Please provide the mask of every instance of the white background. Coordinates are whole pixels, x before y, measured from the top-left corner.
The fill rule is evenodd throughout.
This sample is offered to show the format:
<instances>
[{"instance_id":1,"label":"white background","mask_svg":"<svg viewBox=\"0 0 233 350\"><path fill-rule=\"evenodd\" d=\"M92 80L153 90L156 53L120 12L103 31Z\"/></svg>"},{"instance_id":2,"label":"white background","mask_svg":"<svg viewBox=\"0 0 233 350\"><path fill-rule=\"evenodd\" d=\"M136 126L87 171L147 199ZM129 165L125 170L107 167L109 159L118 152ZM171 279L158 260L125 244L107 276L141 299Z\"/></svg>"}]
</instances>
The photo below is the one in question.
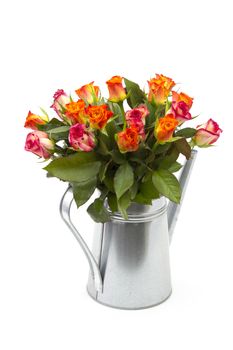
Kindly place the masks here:
<instances>
[{"instance_id":1,"label":"white background","mask_svg":"<svg viewBox=\"0 0 233 350\"><path fill-rule=\"evenodd\" d=\"M232 183L232 61L232 22L231 1L148 1L103 1L48 1L7 1L1 5L1 63L0 68L1 96L1 193L0 278L0 350L22 350L129 349L232 349L233 276ZM39 113L39 106L50 107L55 89L62 88L70 92L93 80L105 90L105 81L114 75L118 74L139 82L142 87L146 86L146 81L156 73L163 73L181 84L181 89L195 98L193 114L201 113L197 124L204 122L211 117L218 122L224 131L216 147L200 151L186 196L171 248L171 263L173 287L173 294L167 302L155 308L139 311L122 311L100 306L87 296L85 288L88 271L86 260L73 237L62 223L58 213L59 200L66 186L57 180L45 178L45 173L35 157L23 150L27 131L23 127L28 110ZM91 243L93 225L89 219L81 214L80 227L87 241Z\"/></svg>"}]
</instances>

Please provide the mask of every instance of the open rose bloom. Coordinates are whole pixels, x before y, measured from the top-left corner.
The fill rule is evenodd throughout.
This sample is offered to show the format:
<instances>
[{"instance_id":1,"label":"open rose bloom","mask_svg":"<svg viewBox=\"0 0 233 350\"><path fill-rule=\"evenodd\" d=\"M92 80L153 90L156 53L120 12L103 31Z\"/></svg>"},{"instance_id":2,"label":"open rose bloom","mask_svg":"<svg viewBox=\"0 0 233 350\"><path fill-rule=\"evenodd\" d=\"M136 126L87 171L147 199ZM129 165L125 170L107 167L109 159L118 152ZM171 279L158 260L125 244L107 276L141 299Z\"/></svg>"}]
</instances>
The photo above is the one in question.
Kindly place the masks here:
<instances>
[{"instance_id":1,"label":"open rose bloom","mask_svg":"<svg viewBox=\"0 0 233 350\"><path fill-rule=\"evenodd\" d=\"M206 147L210 145L211 145L217 141L222 131L217 123L211 119L210 118L207 122L207 123L197 126L197 131L193 140L196 145L200 147Z\"/></svg>"},{"instance_id":2,"label":"open rose bloom","mask_svg":"<svg viewBox=\"0 0 233 350\"><path fill-rule=\"evenodd\" d=\"M192 109L194 98L185 92L180 92L173 79L162 74L157 74L149 79L147 90L141 89L139 85L119 75L115 75L106 81L106 86L109 93L107 97L102 97L101 91L94 81L84 84L76 89L72 95L59 88L53 96L51 108L51 119L46 112L35 114L30 111L26 116L25 127L31 130L26 138L25 150L33 153L48 162L45 170L51 175L69 183L73 187L75 201L78 206L85 203L97 188L100 193L98 205L92 203L88 209L93 219L99 222L105 222L110 217L105 207L107 202L112 211L120 211L123 216L127 218L127 209L131 203L148 204L160 196L164 196L178 204L181 196L178 180L173 173L180 168L179 157L185 156L188 160L194 147L204 148L214 144L220 136L222 131L217 122L212 119L196 127L192 127L194 117Z\"/></svg>"}]
</instances>

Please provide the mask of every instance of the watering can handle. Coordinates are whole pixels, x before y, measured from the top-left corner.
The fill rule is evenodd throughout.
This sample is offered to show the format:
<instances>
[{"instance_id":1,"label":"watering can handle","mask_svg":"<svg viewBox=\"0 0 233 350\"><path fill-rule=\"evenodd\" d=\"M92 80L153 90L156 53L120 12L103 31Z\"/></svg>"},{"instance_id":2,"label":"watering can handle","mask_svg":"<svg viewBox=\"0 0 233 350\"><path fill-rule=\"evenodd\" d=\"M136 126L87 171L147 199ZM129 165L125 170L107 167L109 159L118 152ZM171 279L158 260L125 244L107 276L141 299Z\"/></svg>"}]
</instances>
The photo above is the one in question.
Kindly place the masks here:
<instances>
[{"instance_id":1,"label":"watering can handle","mask_svg":"<svg viewBox=\"0 0 233 350\"><path fill-rule=\"evenodd\" d=\"M176 204L176 203L170 201L168 205L168 220L169 238L170 244L171 242L178 217L183 201L185 193L189 180L195 160L196 160L197 154L198 153L196 150L192 150L190 158L187 160L184 166L180 177L179 180L180 185L182 189L182 195L181 199L180 204Z\"/></svg>"},{"instance_id":2,"label":"watering can handle","mask_svg":"<svg viewBox=\"0 0 233 350\"><path fill-rule=\"evenodd\" d=\"M65 192L61 200L60 205L60 214L62 218L79 243L82 249L88 260L92 277L94 279L94 283L96 291L101 292L102 292L103 284L102 278L100 272L99 267L93 255L88 246L72 222L70 216L71 205L73 201L73 192L71 187L69 186L67 190Z\"/></svg>"}]
</instances>

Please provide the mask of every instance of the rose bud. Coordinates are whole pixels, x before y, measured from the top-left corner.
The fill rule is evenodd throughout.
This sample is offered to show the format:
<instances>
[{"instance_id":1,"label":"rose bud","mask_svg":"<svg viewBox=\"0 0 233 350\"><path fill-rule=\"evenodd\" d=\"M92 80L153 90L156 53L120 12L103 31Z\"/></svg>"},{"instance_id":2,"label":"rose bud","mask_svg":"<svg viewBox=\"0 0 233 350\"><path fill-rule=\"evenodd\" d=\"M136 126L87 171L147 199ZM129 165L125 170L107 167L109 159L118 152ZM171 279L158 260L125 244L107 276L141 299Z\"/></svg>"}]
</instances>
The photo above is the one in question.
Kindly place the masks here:
<instances>
[{"instance_id":1,"label":"rose bud","mask_svg":"<svg viewBox=\"0 0 233 350\"><path fill-rule=\"evenodd\" d=\"M35 130L37 131L32 132L27 135L25 146L25 150L33 153L37 155L46 159L50 158L50 157L54 150L54 142L49 139L47 133L41 131Z\"/></svg>"},{"instance_id":2,"label":"rose bud","mask_svg":"<svg viewBox=\"0 0 233 350\"><path fill-rule=\"evenodd\" d=\"M48 123L49 120L47 116L42 116L36 115L30 112L29 110L24 126L26 128L30 128L34 130L36 130L38 129L38 125L43 125L47 123Z\"/></svg>"},{"instance_id":3,"label":"rose bud","mask_svg":"<svg viewBox=\"0 0 233 350\"><path fill-rule=\"evenodd\" d=\"M69 131L69 142L72 147L76 150L80 150L85 152L89 152L92 151L96 144L95 142L95 138L93 133L87 129L85 125L77 123L77 124L72 126Z\"/></svg>"},{"instance_id":4,"label":"rose bud","mask_svg":"<svg viewBox=\"0 0 233 350\"><path fill-rule=\"evenodd\" d=\"M189 111L192 106L193 100L194 99L185 94L181 92L182 93L178 93L173 91L172 94L172 101L171 112L179 122L180 124L188 120L192 119L192 117Z\"/></svg>"},{"instance_id":5,"label":"rose bud","mask_svg":"<svg viewBox=\"0 0 233 350\"><path fill-rule=\"evenodd\" d=\"M63 119L63 115L65 111L65 105L70 102L70 97L65 93L63 89L60 89L56 91L53 97L54 99L54 101L52 105L51 106L59 116Z\"/></svg>"},{"instance_id":6,"label":"rose bud","mask_svg":"<svg viewBox=\"0 0 233 350\"><path fill-rule=\"evenodd\" d=\"M92 82L90 83L85 85L75 91L78 96L89 104L92 104L98 101L99 96L99 92L100 90L98 86L93 86L94 82Z\"/></svg>"},{"instance_id":7,"label":"rose bud","mask_svg":"<svg viewBox=\"0 0 233 350\"><path fill-rule=\"evenodd\" d=\"M85 111L91 127L95 129L103 129L105 126L108 120L112 117L113 113L113 112L109 110L107 105L106 104L102 104L104 105L92 106L91 105L86 108Z\"/></svg>"},{"instance_id":8,"label":"rose bud","mask_svg":"<svg viewBox=\"0 0 233 350\"><path fill-rule=\"evenodd\" d=\"M151 79L152 80L148 81L149 88L148 101L154 103L161 104L165 103L173 86L175 86L175 84L173 80L172 79L162 75L156 74L156 77Z\"/></svg>"},{"instance_id":9,"label":"rose bud","mask_svg":"<svg viewBox=\"0 0 233 350\"><path fill-rule=\"evenodd\" d=\"M116 139L119 149L121 153L130 152L136 151L137 150L139 146L140 138L139 134L136 128L132 127L129 127L124 130L125 131L120 132L116 135Z\"/></svg>"},{"instance_id":10,"label":"rose bud","mask_svg":"<svg viewBox=\"0 0 233 350\"><path fill-rule=\"evenodd\" d=\"M200 147L207 147L217 141L222 131L217 123L211 119L210 118L207 122L207 123L197 126L197 131L195 135L192 140L194 141L195 145L199 146Z\"/></svg>"},{"instance_id":11,"label":"rose bud","mask_svg":"<svg viewBox=\"0 0 233 350\"><path fill-rule=\"evenodd\" d=\"M179 123L178 122L173 115L174 114L167 114L167 115L163 117L158 120L155 126L155 136L158 142L164 142L168 141L172 138L173 134L174 131Z\"/></svg>"},{"instance_id":12,"label":"rose bud","mask_svg":"<svg viewBox=\"0 0 233 350\"><path fill-rule=\"evenodd\" d=\"M113 76L111 79L106 82L108 87L109 93L109 101L114 102L118 102L122 101L127 97L125 89L122 84L122 77L118 76Z\"/></svg>"}]
</instances>

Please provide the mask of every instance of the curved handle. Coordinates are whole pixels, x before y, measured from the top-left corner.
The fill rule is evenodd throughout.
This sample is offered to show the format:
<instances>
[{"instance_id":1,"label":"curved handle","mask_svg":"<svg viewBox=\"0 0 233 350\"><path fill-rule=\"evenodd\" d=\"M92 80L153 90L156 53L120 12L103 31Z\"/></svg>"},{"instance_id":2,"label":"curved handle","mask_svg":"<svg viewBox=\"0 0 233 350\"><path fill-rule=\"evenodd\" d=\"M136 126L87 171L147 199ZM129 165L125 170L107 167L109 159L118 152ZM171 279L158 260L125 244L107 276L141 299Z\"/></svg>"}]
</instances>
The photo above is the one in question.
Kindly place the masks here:
<instances>
[{"instance_id":1,"label":"curved handle","mask_svg":"<svg viewBox=\"0 0 233 350\"><path fill-rule=\"evenodd\" d=\"M79 243L83 251L87 258L90 268L92 277L94 280L94 284L97 292L102 292L103 287L103 283L99 267L94 257L86 243L71 221L70 214L71 206L73 199L73 195L72 188L68 187L63 196L60 203L60 214L62 218Z\"/></svg>"},{"instance_id":2,"label":"curved handle","mask_svg":"<svg viewBox=\"0 0 233 350\"><path fill-rule=\"evenodd\" d=\"M185 165L184 166L179 180L181 188L182 188L182 195L181 200L179 205L173 202L169 202L167 211L168 213L168 222L169 238L170 244L172 239L175 227L184 197L185 193L189 180L193 166L197 156L198 151L196 150L192 150L191 153L190 159L186 161Z\"/></svg>"}]
</instances>

